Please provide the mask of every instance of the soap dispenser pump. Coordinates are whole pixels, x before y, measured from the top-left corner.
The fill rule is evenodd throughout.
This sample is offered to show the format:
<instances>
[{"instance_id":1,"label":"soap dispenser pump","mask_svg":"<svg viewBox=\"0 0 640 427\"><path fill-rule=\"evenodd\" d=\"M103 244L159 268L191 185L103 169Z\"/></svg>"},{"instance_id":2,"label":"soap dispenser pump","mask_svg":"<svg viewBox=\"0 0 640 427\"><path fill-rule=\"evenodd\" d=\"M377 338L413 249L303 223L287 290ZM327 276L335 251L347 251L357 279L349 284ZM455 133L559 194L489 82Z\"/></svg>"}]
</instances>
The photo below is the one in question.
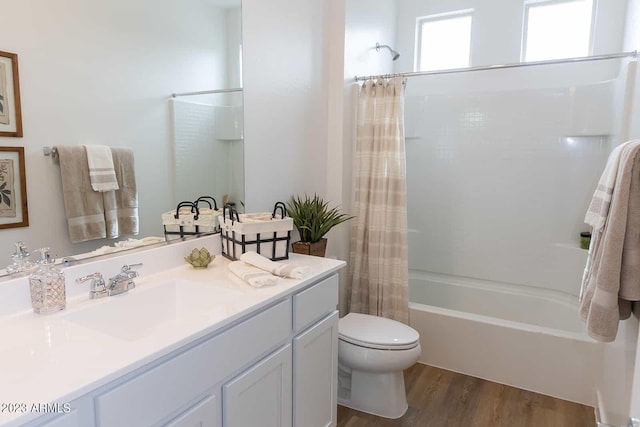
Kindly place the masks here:
<instances>
[{"instance_id":1,"label":"soap dispenser pump","mask_svg":"<svg viewBox=\"0 0 640 427\"><path fill-rule=\"evenodd\" d=\"M33 309L36 314L48 314L66 309L66 287L64 275L62 271L54 266L55 259L50 258L49 248L42 248L37 250L40 254L40 259L36 262L38 267L36 271L29 276L30 291Z\"/></svg>"},{"instance_id":2,"label":"soap dispenser pump","mask_svg":"<svg viewBox=\"0 0 640 427\"><path fill-rule=\"evenodd\" d=\"M20 276L28 274L34 270L36 266L30 260L30 255L23 241L18 241L14 243L15 247L15 252L11 256L12 260L12 264L6 267L6 272L14 276Z\"/></svg>"}]
</instances>

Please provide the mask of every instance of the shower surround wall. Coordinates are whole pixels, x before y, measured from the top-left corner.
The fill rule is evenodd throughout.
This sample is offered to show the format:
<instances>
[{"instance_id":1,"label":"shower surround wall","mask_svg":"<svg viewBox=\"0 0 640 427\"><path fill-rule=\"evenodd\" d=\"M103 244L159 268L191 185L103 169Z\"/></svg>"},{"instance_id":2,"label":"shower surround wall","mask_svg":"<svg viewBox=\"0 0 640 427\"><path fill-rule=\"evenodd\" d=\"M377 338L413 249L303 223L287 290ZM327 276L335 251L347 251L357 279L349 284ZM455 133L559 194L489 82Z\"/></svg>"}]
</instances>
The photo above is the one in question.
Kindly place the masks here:
<instances>
[{"instance_id":1,"label":"shower surround wall","mask_svg":"<svg viewBox=\"0 0 640 427\"><path fill-rule=\"evenodd\" d=\"M175 163L174 168L175 190L174 205L185 200L195 200L199 197L205 195L213 196L221 205L223 194L232 194L235 187L230 170L233 164L229 161L233 144L241 144L241 141L224 141L216 138L215 120L216 106L183 100L172 100L172 113Z\"/></svg>"},{"instance_id":2,"label":"shower surround wall","mask_svg":"<svg viewBox=\"0 0 640 427\"><path fill-rule=\"evenodd\" d=\"M588 229L582 223L584 212L610 149L612 94L611 81L589 85L527 90L456 92L445 94L416 94L416 86L409 86L406 107L410 269L514 284L577 295L579 284L587 253L578 247L579 233Z\"/></svg>"}]
</instances>

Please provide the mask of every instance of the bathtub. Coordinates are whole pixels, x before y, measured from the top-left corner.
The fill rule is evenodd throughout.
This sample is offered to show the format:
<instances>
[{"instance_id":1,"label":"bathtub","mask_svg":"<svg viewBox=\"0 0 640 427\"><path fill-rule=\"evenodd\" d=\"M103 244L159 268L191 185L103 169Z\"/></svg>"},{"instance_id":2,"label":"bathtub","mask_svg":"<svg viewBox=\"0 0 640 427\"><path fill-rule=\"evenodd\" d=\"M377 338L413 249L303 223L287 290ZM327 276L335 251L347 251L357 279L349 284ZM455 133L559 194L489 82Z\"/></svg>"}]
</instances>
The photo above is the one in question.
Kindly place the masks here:
<instances>
[{"instance_id":1,"label":"bathtub","mask_svg":"<svg viewBox=\"0 0 640 427\"><path fill-rule=\"evenodd\" d=\"M541 289L421 272L411 270L409 275L410 325L420 333L422 352L420 362L445 369L592 406L596 404L596 387L602 356L601 346L586 335L584 325L579 318L576 297Z\"/></svg>"}]
</instances>

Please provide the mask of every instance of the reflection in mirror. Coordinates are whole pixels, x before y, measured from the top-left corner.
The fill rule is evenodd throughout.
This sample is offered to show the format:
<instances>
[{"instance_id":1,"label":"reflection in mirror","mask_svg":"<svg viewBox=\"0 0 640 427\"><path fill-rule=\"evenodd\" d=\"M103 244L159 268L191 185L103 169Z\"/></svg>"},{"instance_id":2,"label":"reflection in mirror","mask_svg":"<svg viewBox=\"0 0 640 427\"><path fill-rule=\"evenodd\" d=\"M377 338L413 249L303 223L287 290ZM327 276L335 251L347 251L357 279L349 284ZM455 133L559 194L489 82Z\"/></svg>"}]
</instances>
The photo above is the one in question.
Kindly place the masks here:
<instances>
[{"instance_id":1,"label":"reflection in mirror","mask_svg":"<svg viewBox=\"0 0 640 427\"><path fill-rule=\"evenodd\" d=\"M217 93L207 95L179 96L171 101L171 111L173 130L172 136L173 140L175 168L173 172L174 186L174 206L183 201L193 201L202 196L212 196L220 206L229 202L240 206L243 202L244 177L242 168L243 158L242 98L240 89L231 92Z\"/></svg>"},{"instance_id":2,"label":"reflection in mirror","mask_svg":"<svg viewBox=\"0 0 640 427\"><path fill-rule=\"evenodd\" d=\"M0 230L0 269L11 264L15 241L24 241L29 251L46 245L57 258L90 252L107 245L114 246L115 240L104 239L72 244L67 231L59 166L43 154L43 146L95 144L130 148L134 151L139 210L140 232L137 236L120 236L117 240L163 236L161 214L176 208L176 202L212 194L221 205L223 197L240 204L243 200L242 91L218 94L172 97L171 94L241 87L241 23L240 0L151 0L95 2L69 0L52 7L49 0L22 2L0 0L4 21L0 29L1 50L17 53L19 60L24 138L0 138L0 146L24 146L30 223L29 227Z\"/></svg>"}]
</instances>

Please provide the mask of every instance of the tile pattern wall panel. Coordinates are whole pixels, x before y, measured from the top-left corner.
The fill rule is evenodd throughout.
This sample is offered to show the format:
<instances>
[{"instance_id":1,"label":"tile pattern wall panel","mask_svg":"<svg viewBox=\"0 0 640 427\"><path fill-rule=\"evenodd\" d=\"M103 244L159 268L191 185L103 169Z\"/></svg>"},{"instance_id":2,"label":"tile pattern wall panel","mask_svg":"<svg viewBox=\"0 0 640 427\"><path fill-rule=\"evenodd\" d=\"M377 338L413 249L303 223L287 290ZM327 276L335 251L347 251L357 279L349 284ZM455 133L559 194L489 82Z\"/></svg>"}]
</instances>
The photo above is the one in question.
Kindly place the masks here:
<instances>
[{"instance_id":1,"label":"tile pattern wall panel","mask_svg":"<svg viewBox=\"0 0 640 427\"><path fill-rule=\"evenodd\" d=\"M577 295L586 253L578 248L579 232L588 229L583 223L584 213L610 150L612 137L612 83L604 82L590 85L528 90L513 90L442 94L415 94L408 84L406 109L409 216L409 259L411 269L550 289Z\"/></svg>"},{"instance_id":2,"label":"tile pattern wall panel","mask_svg":"<svg viewBox=\"0 0 640 427\"><path fill-rule=\"evenodd\" d=\"M212 195L221 205L222 201L222 195L230 189L230 180L228 168L228 152L229 142L216 139L214 126L215 107L211 105L179 100L174 100L173 106L174 145L175 165L175 194L176 202L187 200L194 200L203 195Z\"/></svg>"}]
</instances>

